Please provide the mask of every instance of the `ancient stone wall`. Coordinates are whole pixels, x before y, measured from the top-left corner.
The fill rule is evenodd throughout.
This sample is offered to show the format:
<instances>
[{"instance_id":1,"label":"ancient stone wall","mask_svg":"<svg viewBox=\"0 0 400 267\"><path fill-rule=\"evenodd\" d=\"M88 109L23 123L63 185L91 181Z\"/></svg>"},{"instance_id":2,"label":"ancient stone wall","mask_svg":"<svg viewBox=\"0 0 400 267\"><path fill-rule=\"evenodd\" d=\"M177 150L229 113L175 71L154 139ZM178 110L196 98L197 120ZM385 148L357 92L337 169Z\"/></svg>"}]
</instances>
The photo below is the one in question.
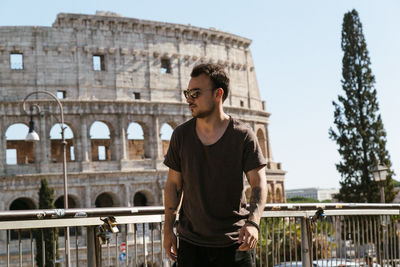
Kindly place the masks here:
<instances>
[{"instance_id":1,"label":"ancient stone wall","mask_svg":"<svg viewBox=\"0 0 400 267\"><path fill-rule=\"evenodd\" d=\"M7 139L5 135L10 126L17 124L28 124L30 116L22 111L21 102L28 93L43 90L51 92L59 97L64 107L65 121L73 133L73 137L67 140L68 182L71 203L75 207L94 207L98 203L112 203L101 198L112 199L113 206L126 206L141 205L134 200L135 193L144 194L147 205L162 205L162 192L168 171L162 162L168 146L168 140L160 140L161 128L166 123L173 128L191 118L182 90L186 89L193 66L203 62L214 62L223 65L231 77L231 92L224 105L227 113L249 124L256 133L268 162L267 175L270 190L271 202L284 201L284 173L279 164L273 161L268 132L269 114L260 96L250 50L251 40L242 37L212 29L112 16L59 14L52 27L0 27L0 178L0 210L8 210L14 201L20 199L34 203L38 202L37 192L42 178L46 178L55 190L56 200L63 196L61 140L50 140L50 129L59 122L60 111L55 102L42 95L33 96L29 99L41 107L40 113L33 111L33 120L41 140L34 144L19 140ZM108 139L92 139L89 131L95 122L103 122L108 128L110 135ZM139 124L143 132L143 140L128 140L127 130L131 123ZM17 149L17 165L7 164L6 153L8 149ZM99 150L105 150L104 158L100 158Z\"/></svg>"}]
</instances>

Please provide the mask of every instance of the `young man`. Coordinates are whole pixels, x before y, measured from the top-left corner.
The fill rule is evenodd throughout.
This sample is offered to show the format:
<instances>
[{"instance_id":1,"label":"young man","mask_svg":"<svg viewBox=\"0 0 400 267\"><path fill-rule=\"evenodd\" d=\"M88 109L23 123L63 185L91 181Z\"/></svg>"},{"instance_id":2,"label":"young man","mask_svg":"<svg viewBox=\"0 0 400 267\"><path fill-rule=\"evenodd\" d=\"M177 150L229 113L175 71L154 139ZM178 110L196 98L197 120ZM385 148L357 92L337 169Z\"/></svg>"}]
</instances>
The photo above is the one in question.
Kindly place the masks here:
<instances>
[{"instance_id":1,"label":"young man","mask_svg":"<svg viewBox=\"0 0 400 267\"><path fill-rule=\"evenodd\" d=\"M178 262L178 267L230 266L252 266L252 251L256 246L258 239L258 227L266 198L265 160L254 133L248 126L224 113L222 105L229 92L229 78L221 66L213 64L202 64L193 68L188 88L184 93L193 118L179 126L174 130L164 164L170 168L165 188L165 211L164 248L171 259ZM251 187L250 209L246 209L246 198L244 190L245 173ZM178 226L179 248L177 248L177 238L173 231L177 209L183 193Z\"/></svg>"}]
</instances>

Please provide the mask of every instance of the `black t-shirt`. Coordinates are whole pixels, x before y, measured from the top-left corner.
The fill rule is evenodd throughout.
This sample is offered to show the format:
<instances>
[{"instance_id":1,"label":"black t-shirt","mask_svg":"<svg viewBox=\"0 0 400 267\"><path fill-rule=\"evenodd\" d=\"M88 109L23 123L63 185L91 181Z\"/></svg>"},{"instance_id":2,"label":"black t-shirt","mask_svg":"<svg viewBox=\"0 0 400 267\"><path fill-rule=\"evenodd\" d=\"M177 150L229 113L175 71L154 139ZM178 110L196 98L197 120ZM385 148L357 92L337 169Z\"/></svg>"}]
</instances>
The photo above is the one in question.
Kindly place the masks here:
<instances>
[{"instance_id":1,"label":"black t-shirt","mask_svg":"<svg viewBox=\"0 0 400 267\"><path fill-rule=\"evenodd\" d=\"M256 137L250 127L240 121L231 118L229 124L222 137L215 143L211 145L203 145L196 133L196 119L194 118L175 128L171 138L170 145L164 163L167 167L182 173L184 197L179 217L178 232L180 238L196 245L214 247L223 247L233 245L238 240L238 233L249 213L246 208L245 183L245 173L260 166L265 166L266 163Z\"/></svg>"}]
</instances>

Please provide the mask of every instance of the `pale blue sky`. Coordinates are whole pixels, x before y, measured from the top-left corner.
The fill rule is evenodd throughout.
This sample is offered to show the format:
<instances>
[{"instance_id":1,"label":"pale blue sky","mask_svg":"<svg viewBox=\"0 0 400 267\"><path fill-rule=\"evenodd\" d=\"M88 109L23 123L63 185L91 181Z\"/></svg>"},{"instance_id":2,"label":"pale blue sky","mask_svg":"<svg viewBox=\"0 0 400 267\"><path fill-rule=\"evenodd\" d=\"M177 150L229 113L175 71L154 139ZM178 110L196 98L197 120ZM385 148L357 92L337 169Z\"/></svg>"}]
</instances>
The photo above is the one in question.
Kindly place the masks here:
<instances>
[{"instance_id":1,"label":"pale blue sky","mask_svg":"<svg viewBox=\"0 0 400 267\"><path fill-rule=\"evenodd\" d=\"M372 70L376 77L376 85L383 120L388 136L387 148L391 156L395 172L400 174L400 122L398 118L400 114L399 100L400 42L400 1L337 0L333 1L265 1L201 1L120 1L74 1L30 1L2 0L0 11L0 26L11 25L28 25L51 26L58 13L63 12L94 14L96 10L114 11L128 17L192 25L202 27L212 27L252 39L251 49L262 97L266 102L267 111L271 113L269 131L274 159L282 164L287 173L286 189L317 186L322 188L337 187L340 177L334 165L339 159L335 145L328 137L328 130L333 121L333 108L331 103L341 91L341 66L342 52L340 46L341 26L344 13L354 8L359 12L372 62Z\"/></svg>"}]
</instances>

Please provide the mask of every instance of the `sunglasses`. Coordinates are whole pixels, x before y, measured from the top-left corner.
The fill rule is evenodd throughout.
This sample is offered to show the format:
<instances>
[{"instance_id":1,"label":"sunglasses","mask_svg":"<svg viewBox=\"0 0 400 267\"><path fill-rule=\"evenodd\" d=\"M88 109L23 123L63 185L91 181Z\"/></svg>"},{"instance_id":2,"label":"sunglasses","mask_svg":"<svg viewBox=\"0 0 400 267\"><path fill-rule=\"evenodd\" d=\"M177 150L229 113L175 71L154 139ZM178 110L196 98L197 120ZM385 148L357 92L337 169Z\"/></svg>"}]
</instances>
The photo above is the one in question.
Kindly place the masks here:
<instances>
[{"instance_id":1,"label":"sunglasses","mask_svg":"<svg viewBox=\"0 0 400 267\"><path fill-rule=\"evenodd\" d=\"M184 89L183 93L186 99L190 98L195 99L201 94L201 91L206 91L211 90L213 89L205 89L195 88L197 89L185 90Z\"/></svg>"}]
</instances>

